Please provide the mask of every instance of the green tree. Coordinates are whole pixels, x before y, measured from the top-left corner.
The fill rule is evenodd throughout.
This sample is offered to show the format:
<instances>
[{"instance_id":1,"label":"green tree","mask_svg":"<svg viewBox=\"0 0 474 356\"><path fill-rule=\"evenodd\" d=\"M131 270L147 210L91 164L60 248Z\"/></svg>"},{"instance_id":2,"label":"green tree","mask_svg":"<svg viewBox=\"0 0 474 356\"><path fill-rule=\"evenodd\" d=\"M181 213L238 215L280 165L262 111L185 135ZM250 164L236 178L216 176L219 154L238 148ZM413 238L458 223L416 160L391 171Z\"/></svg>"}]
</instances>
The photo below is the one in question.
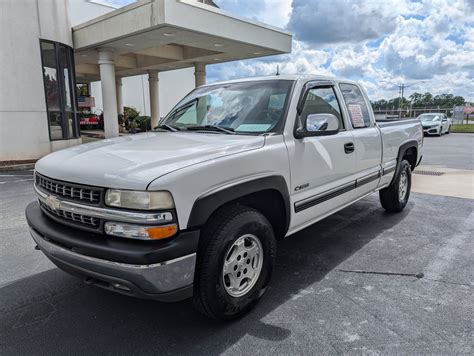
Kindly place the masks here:
<instances>
[{"instance_id":1,"label":"green tree","mask_svg":"<svg viewBox=\"0 0 474 356\"><path fill-rule=\"evenodd\" d=\"M432 106L433 104L433 95L431 93L427 92L424 95L423 93L421 105L424 106Z\"/></svg>"},{"instance_id":2,"label":"green tree","mask_svg":"<svg viewBox=\"0 0 474 356\"><path fill-rule=\"evenodd\" d=\"M420 93L415 92L409 96L410 101L411 101L413 106L421 106L423 95Z\"/></svg>"}]
</instances>

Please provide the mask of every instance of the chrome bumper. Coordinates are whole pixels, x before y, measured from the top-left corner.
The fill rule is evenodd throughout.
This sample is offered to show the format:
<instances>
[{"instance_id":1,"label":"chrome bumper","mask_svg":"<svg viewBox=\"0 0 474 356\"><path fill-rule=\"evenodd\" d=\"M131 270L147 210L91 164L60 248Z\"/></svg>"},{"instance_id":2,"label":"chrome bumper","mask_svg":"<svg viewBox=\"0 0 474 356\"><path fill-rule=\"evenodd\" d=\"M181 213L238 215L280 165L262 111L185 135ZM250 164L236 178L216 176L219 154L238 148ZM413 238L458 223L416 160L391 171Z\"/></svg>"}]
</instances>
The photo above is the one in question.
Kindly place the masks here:
<instances>
[{"instance_id":1,"label":"chrome bumper","mask_svg":"<svg viewBox=\"0 0 474 356\"><path fill-rule=\"evenodd\" d=\"M196 253L180 257L172 260L150 265L135 265L109 261L82 255L64 248L49 241L35 231L30 229L32 237L44 254L61 269L72 274L83 277L85 282L120 293L139 297L167 301L175 301L185 299L192 296L192 288L196 258Z\"/></svg>"}]
</instances>

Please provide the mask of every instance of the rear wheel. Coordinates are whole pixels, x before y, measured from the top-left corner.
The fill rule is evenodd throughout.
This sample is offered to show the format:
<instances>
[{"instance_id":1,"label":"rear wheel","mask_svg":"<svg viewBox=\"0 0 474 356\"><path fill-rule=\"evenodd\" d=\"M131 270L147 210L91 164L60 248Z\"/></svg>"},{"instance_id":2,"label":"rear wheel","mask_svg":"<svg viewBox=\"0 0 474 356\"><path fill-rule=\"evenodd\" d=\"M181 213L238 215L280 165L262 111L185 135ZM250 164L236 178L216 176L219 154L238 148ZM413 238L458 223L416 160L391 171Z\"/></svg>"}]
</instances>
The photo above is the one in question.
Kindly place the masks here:
<instances>
[{"instance_id":1,"label":"rear wheel","mask_svg":"<svg viewBox=\"0 0 474 356\"><path fill-rule=\"evenodd\" d=\"M395 212L401 212L405 207L408 201L411 189L411 166L407 160L402 160L399 171L397 175L390 186L384 189L380 190L379 195L381 204L386 211Z\"/></svg>"},{"instance_id":2,"label":"rear wheel","mask_svg":"<svg viewBox=\"0 0 474 356\"><path fill-rule=\"evenodd\" d=\"M260 213L252 208L236 205L231 205L223 208L213 215L203 230L199 248L194 285L193 305L200 312L209 317L224 320L229 320L237 318L245 314L255 305L265 292L272 272L276 250L276 243L272 227L266 218Z\"/></svg>"}]
</instances>

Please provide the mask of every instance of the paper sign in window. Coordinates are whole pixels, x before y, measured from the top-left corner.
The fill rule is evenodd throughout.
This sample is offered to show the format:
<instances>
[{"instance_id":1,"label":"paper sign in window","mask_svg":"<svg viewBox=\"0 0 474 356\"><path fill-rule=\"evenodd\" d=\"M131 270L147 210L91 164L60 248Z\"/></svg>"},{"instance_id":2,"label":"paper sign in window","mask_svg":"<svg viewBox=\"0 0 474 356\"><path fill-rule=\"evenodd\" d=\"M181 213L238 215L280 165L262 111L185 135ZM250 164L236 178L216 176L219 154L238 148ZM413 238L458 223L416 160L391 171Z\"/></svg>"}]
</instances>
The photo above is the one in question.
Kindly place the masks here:
<instances>
[{"instance_id":1,"label":"paper sign in window","mask_svg":"<svg viewBox=\"0 0 474 356\"><path fill-rule=\"evenodd\" d=\"M361 106L357 104L349 104L348 107L353 127L358 128L365 127L365 123L363 119L363 115Z\"/></svg>"}]
</instances>

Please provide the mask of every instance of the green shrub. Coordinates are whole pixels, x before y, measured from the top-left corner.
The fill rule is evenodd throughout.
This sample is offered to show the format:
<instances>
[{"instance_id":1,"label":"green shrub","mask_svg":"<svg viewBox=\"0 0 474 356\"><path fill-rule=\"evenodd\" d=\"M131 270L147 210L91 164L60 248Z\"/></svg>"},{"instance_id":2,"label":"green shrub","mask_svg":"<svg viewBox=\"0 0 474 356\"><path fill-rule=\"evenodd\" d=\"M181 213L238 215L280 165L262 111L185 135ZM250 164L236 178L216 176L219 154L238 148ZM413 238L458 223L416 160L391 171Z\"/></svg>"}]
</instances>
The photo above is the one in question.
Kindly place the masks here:
<instances>
[{"instance_id":1,"label":"green shrub","mask_svg":"<svg viewBox=\"0 0 474 356\"><path fill-rule=\"evenodd\" d=\"M151 129L151 117L149 116L139 116L134 119L134 120L136 123L138 128L140 128L140 131L144 132L145 131L150 131Z\"/></svg>"},{"instance_id":2,"label":"green shrub","mask_svg":"<svg viewBox=\"0 0 474 356\"><path fill-rule=\"evenodd\" d=\"M134 119L140 115L139 111L132 107L129 107L125 106L124 109L124 114L123 114L125 119L127 120Z\"/></svg>"}]
</instances>

